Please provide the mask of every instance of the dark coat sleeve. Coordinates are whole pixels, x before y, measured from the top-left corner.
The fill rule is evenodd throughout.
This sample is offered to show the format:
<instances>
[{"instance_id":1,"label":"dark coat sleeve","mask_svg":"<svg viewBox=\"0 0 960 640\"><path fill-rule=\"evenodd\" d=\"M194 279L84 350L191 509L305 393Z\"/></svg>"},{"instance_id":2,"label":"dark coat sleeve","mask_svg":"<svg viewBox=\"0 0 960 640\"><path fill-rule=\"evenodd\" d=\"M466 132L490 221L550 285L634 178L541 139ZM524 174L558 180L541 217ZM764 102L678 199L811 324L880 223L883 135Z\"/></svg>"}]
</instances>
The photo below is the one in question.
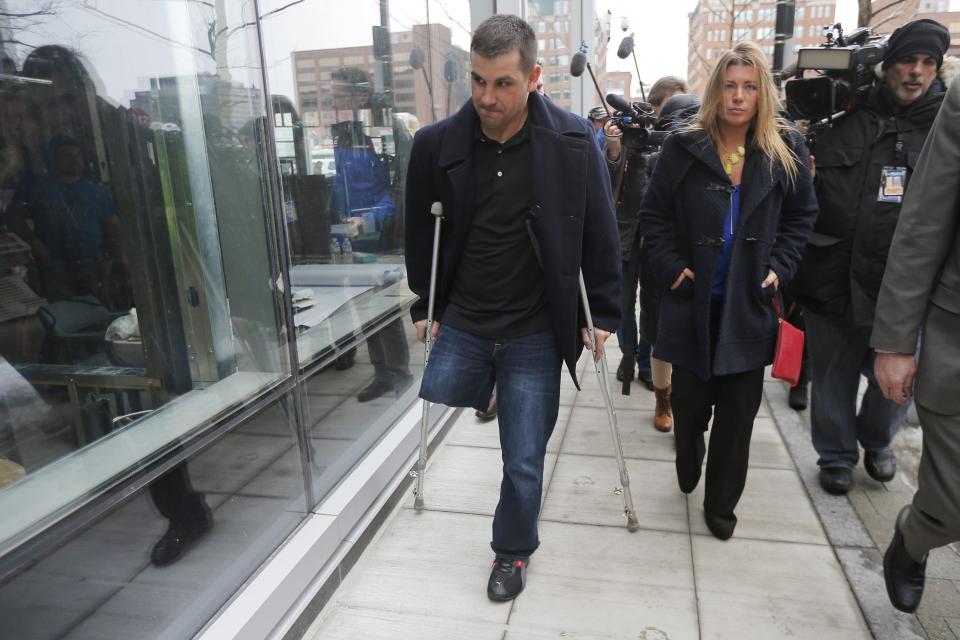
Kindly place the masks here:
<instances>
[{"instance_id":1,"label":"dark coat sleeve","mask_svg":"<svg viewBox=\"0 0 960 640\"><path fill-rule=\"evenodd\" d=\"M591 127L587 125L590 148L588 155L587 180L582 247L582 270L594 325L602 330L614 332L620 324L621 308L619 237L613 205L612 192L607 165Z\"/></svg>"},{"instance_id":2,"label":"dark coat sleeve","mask_svg":"<svg viewBox=\"0 0 960 640\"><path fill-rule=\"evenodd\" d=\"M410 311L413 322L427 318L430 274L434 232L434 219L430 212L431 203L439 199L433 191L432 169L434 152L439 146L439 137L434 129L419 130L414 138L407 170L405 202L405 260L407 272L408 286L419 298L412 306Z\"/></svg>"},{"instance_id":3,"label":"dark coat sleeve","mask_svg":"<svg viewBox=\"0 0 960 640\"><path fill-rule=\"evenodd\" d=\"M676 169L675 159L682 153L674 136L669 136L665 141L641 204L640 215L648 266L652 269L657 284L663 288L668 288L688 265L677 250L675 223L677 216L674 190L680 178L672 175L671 168Z\"/></svg>"},{"instance_id":4,"label":"dark coat sleeve","mask_svg":"<svg viewBox=\"0 0 960 640\"><path fill-rule=\"evenodd\" d=\"M776 240L771 252L770 267L777 274L780 287L788 285L796 273L801 257L802 252L813 229L818 213L818 207L809 167L809 153L801 134L796 131L791 131L789 143L797 157L798 169L796 177L792 184L787 177L787 185L779 220Z\"/></svg>"}]
</instances>

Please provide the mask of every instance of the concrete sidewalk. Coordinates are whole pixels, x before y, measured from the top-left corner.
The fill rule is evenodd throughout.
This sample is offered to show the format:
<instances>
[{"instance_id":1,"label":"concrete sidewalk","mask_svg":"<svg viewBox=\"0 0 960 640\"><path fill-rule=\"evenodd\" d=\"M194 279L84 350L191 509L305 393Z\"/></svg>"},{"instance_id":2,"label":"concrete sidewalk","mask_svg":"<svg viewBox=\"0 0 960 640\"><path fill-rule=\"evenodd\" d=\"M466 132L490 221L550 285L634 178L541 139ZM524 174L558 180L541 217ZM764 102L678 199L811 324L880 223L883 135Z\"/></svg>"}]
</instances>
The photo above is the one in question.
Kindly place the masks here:
<instances>
[{"instance_id":1,"label":"concrete sidewalk","mask_svg":"<svg viewBox=\"0 0 960 640\"><path fill-rule=\"evenodd\" d=\"M876 604L879 554L853 509L842 515L856 520L853 534L836 543L828 533L805 475L807 462L795 463L803 420L783 413L795 446L789 449L771 410L771 400L785 404L778 382L769 381L754 432L747 488L737 510L739 521L734 537L724 543L710 536L702 519L702 487L687 497L676 488L673 436L652 429L654 395L636 383L629 398L613 391L641 530L632 534L626 530L607 418L596 378L585 357L580 364L581 392L564 375L559 422L548 448L540 529L541 547L531 560L526 591L512 603L494 604L484 594L492 556L488 546L492 516L498 498L501 466L496 423L481 423L465 410L431 458L426 477L426 511L416 513L408 496L391 514L304 637L308 639L378 639L382 638L528 640L543 638L676 640L701 638L854 640L872 638L923 638L915 619ZM609 362L614 369L620 356L611 340ZM867 607L856 582L869 583Z\"/></svg>"}]
</instances>

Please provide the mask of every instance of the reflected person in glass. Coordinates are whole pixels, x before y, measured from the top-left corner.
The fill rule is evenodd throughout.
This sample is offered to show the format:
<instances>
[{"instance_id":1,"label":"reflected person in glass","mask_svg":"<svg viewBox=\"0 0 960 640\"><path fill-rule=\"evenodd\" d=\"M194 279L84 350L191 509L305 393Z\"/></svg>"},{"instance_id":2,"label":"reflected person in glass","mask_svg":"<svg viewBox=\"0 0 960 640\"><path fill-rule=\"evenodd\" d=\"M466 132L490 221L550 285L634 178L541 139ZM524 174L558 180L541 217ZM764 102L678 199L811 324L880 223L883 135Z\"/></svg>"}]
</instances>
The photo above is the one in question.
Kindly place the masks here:
<instances>
[{"instance_id":1,"label":"reflected person in glass","mask_svg":"<svg viewBox=\"0 0 960 640\"><path fill-rule=\"evenodd\" d=\"M40 270L43 282L43 293L50 302L90 294L107 307L112 305L107 287L109 279L127 280L127 269L122 249L120 225L114 200L109 190L86 176L84 151L77 139L58 135L52 139L47 150L49 175L38 175L26 181L15 195L11 223L15 232L30 245Z\"/></svg>"},{"instance_id":2,"label":"reflected person in glass","mask_svg":"<svg viewBox=\"0 0 960 640\"><path fill-rule=\"evenodd\" d=\"M406 208L406 259L410 288L420 297L410 310L421 341L425 341L434 221L431 204L441 201L444 213L433 331L436 337L419 395L429 402L485 410L495 384L504 474L490 542L496 558L487 584L487 596L496 602L514 599L524 588L528 561L539 545L537 522L541 499L545 449L558 417L561 374L564 362L576 382L575 365L584 344L591 344L586 329L580 329L578 272L582 269L596 330L598 353L620 320L620 287L617 231L607 170L591 124L546 100L535 90L542 70L536 63L536 36L528 24L516 16L495 15L476 28L471 45L472 98L454 116L420 130L415 137L408 174Z\"/></svg>"},{"instance_id":3,"label":"reflected person in glass","mask_svg":"<svg viewBox=\"0 0 960 640\"><path fill-rule=\"evenodd\" d=\"M372 138L365 133L360 111L375 108L369 73L356 67L345 67L332 72L333 104L339 120L332 128L336 173L334 180L334 206L344 221L352 222L368 236L375 232L379 234L375 239L345 238L344 243L351 242L353 251L392 250L391 239L396 237L397 209L390 193L390 179L385 156L377 153ZM409 349L401 320L397 319L369 338L367 344L375 378L357 394L358 402L368 402L388 394L400 395L411 385L413 379L409 369Z\"/></svg>"}]
</instances>

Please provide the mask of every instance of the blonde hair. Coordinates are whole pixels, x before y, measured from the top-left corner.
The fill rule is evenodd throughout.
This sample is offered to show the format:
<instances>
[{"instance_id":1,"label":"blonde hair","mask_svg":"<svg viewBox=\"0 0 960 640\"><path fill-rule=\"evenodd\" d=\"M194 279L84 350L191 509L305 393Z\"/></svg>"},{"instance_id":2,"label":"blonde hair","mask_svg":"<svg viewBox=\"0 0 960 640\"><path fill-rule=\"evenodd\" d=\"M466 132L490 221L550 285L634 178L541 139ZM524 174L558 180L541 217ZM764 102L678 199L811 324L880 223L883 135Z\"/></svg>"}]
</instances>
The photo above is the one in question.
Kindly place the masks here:
<instances>
[{"instance_id":1,"label":"blonde hair","mask_svg":"<svg viewBox=\"0 0 960 640\"><path fill-rule=\"evenodd\" d=\"M723 101L724 76L728 67L735 64L750 66L756 70L758 82L757 112L753 120L754 143L768 159L771 171L775 162L783 166L791 183L795 182L798 172L799 158L782 137L794 128L779 115L780 103L772 76L768 69L768 62L760 47L752 42L744 41L738 43L731 49L723 53L709 77L697 119L687 129L705 131L715 144L719 146L720 134L719 116Z\"/></svg>"}]
</instances>

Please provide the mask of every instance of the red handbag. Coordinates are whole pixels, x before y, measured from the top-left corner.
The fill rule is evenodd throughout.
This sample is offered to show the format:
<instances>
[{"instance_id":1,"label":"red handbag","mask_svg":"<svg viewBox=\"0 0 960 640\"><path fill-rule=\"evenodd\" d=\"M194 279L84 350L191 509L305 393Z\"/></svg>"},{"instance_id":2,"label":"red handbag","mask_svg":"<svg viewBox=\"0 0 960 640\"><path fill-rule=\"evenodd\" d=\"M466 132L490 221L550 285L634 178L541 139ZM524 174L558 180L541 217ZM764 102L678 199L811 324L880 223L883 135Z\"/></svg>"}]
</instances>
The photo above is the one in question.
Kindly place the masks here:
<instances>
[{"instance_id":1,"label":"red handbag","mask_svg":"<svg viewBox=\"0 0 960 640\"><path fill-rule=\"evenodd\" d=\"M779 295L775 294L773 304L778 318L779 326L772 371L772 376L789 383L791 387L796 387L799 381L801 369L805 336L803 331L788 322L783 315Z\"/></svg>"}]
</instances>

